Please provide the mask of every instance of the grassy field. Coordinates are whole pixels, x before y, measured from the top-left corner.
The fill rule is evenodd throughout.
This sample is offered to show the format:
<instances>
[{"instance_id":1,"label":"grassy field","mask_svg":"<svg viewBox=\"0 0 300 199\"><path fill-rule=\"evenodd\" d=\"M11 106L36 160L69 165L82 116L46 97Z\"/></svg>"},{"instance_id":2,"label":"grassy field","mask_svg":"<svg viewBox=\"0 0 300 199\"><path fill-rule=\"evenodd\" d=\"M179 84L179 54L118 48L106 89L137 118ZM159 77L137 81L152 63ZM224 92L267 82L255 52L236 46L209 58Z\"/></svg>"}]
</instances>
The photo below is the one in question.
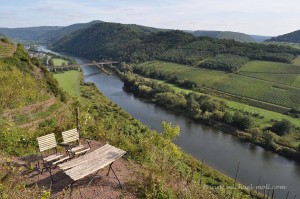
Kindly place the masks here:
<instances>
[{"instance_id":1,"label":"grassy field","mask_svg":"<svg viewBox=\"0 0 300 199\"><path fill-rule=\"evenodd\" d=\"M59 83L59 84L63 89L63 90L67 92L72 96L76 97L76 87L78 76L78 71L66 71L66 72L58 74L54 74L55 80L56 78Z\"/></svg>"},{"instance_id":2,"label":"grassy field","mask_svg":"<svg viewBox=\"0 0 300 199\"><path fill-rule=\"evenodd\" d=\"M278 73L282 74L289 73L287 74L299 73L300 75L300 67L296 65L290 64L281 63L277 62L263 61L252 61L248 63L240 69L240 72L244 72L263 73L274 74ZM299 58L298 58L294 61L298 63L299 59L298 61Z\"/></svg>"},{"instance_id":3,"label":"grassy field","mask_svg":"<svg viewBox=\"0 0 300 199\"><path fill-rule=\"evenodd\" d=\"M63 59L54 58L53 60L52 58L54 66L62 66L64 62L66 66L67 64L68 66L68 61L67 61Z\"/></svg>"},{"instance_id":4,"label":"grassy field","mask_svg":"<svg viewBox=\"0 0 300 199\"><path fill-rule=\"evenodd\" d=\"M202 85L224 92L231 94L261 101L285 107L294 108L300 108L300 67L295 65L278 63L274 62L256 61L251 62L242 67L240 74L228 73L220 71L212 70L167 62L159 61L154 61L150 62L146 62L138 66L141 67L150 67L154 70L177 75L179 79L187 79L196 83ZM285 75L281 75L278 73L289 73Z\"/></svg>"}]
</instances>

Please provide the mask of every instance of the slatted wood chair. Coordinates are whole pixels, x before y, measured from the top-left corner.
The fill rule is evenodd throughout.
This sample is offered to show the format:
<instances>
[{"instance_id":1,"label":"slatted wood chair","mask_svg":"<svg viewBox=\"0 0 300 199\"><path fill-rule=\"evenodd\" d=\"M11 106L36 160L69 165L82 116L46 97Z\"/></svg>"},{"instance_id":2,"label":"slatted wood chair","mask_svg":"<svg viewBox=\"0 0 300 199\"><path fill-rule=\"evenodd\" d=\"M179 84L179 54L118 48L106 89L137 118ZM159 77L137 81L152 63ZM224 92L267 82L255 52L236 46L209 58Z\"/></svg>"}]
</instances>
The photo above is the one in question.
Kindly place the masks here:
<instances>
[{"instance_id":1,"label":"slatted wood chair","mask_svg":"<svg viewBox=\"0 0 300 199\"><path fill-rule=\"evenodd\" d=\"M83 145L80 141L80 138L79 132L76 128L66 131L62 132L63 143L62 141L61 145L65 146L67 154L71 157L73 158L74 156L83 154L90 150L91 148L90 144L90 140L86 138L81 137L83 139L87 142L87 145Z\"/></svg>"},{"instance_id":2,"label":"slatted wood chair","mask_svg":"<svg viewBox=\"0 0 300 199\"><path fill-rule=\"evenodd\" d=\"M37 138L38 146L39 146L39 150L41 154L42 161L43 167L41 168L41 172L42 174L44 170L49 171L51 177L52 183L53 181L51 170L52 167L69 159L71 157L58 153L57 146L57 144L54 133L50 133L52 134L45 135Z\"/></svg>"}]
</instances>

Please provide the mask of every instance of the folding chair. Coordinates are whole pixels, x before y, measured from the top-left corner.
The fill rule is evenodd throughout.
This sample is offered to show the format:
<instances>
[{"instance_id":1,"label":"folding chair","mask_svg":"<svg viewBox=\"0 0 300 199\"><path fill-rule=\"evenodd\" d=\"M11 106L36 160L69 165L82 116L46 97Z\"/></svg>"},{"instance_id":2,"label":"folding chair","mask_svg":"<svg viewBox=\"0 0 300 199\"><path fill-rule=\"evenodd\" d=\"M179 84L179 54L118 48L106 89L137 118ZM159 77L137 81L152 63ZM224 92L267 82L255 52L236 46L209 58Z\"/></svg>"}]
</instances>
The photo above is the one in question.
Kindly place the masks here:
<instances>
[{"instance_id":1,"label":"folding chair","mask_svg":"<svg viewBox=\"0 0 300 199\"><path fill-rule=\"evenodd\" d=\"M84 145L80 142L80 137L79 132L76 128L66 131L62 132L62 135L63 141L60 145L65 146L66 152L72 158L77 155L83 154L90 150L91 148L89 139L81 137L86 141L88 146Z\"/></svg>"},{"instance_id":2,"label":"folding chair","mask_svg":"<svg viewBox=\"0 0 300 199\"><path fill-rule=\"evenodd\" d=\"M42 162L43 166L41 171L41 175L42 174L44 170L49 171L51 178L52 183L53 181L53 176L52 178L51 168L52 166L56 166L57 164L69 159L70 158L69 156L65 156L62 154L58 153L57 148L57 144L54 133L52 133L47 135L39 137L37 139L40 153L41 153ZM51 153L47 153L46 155L46 151L51 151Z\"/></svg>"}]
</instances>

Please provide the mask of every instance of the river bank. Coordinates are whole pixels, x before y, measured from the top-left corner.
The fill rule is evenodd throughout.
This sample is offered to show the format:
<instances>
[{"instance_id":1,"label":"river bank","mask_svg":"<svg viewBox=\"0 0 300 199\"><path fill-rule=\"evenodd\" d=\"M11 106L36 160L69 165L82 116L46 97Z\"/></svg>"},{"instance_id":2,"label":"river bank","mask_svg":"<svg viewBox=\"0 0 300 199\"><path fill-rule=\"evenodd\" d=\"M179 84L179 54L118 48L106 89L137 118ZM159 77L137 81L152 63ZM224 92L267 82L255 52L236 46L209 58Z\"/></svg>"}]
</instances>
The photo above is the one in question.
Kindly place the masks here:
<instances>
[{"instance_id":1,"label":"river bank","mask_svg":"<svg viewBox=\"0 0 300 199\"><path fill-rule=\"evenodd\" d=\"M138 74L132 73L127 69L122 66L118 68L112 68L123 81L126 91L134 93L137 96L143 98L164 108L176 114L180 114L202 124L217 128L227 133L229 133L244 141L246 141L262 147L267 150L281 155L288 158L300 162L300 150L298 151L288 146L283 145L277 141L282 138L269 130L262 130L258 128L251 127L254 119L255 118L259 119L261 117L257 114L252 114L248 112L236 111L233 115L228 111L226 105L224 106L221 101L211 100L211 97L203 94L199 95L195 91L187 90L183 93L167 86L169 85L163 82L158 82L154 79L144 77ZM200 103L200 108L198 104L198 103Z\"/></svg>"}]
</instances>

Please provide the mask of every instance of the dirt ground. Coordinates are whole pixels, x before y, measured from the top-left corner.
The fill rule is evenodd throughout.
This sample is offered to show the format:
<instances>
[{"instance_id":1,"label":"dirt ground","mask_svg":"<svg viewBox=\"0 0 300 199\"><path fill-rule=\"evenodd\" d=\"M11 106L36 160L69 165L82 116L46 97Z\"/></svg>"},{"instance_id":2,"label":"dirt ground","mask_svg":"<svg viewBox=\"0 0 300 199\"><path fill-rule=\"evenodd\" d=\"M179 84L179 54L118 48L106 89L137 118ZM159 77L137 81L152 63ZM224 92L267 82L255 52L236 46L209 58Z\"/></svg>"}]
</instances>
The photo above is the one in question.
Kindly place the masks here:
<instances>
[{"instance_id":1,"label":"dirt ground","mask_svg":"<svg viewBox=\"0 0 300 199\"><path fill-rule=\"evenodd\" d=\"M39 174L38 170L29 172L24 176L27 180L30 187L36 185L39 187L51 190L51 198L55 198L90 199L101 199L124 198L137 198L131 190L129 185L132 180L135 180L137 175L135 173L137 166L122 158L114 162L112 166L121 183L122 189L117 180L114 176L112 170L107 178L106 176L109 168L109 165L99 171L94 180L88 185L90 181L94 174L86 177L76 182L72 187L68 187L73 181L57 167L52 170L52 174L54 181L52 184L49 172L43 172L43 174ZM36 164L36 157L30 157L19 160L19 163L25 162L24 163L33 165ZM93 141L91 144L92 151L104 145L103 143Z\"/></svg>"}]
</instances>

